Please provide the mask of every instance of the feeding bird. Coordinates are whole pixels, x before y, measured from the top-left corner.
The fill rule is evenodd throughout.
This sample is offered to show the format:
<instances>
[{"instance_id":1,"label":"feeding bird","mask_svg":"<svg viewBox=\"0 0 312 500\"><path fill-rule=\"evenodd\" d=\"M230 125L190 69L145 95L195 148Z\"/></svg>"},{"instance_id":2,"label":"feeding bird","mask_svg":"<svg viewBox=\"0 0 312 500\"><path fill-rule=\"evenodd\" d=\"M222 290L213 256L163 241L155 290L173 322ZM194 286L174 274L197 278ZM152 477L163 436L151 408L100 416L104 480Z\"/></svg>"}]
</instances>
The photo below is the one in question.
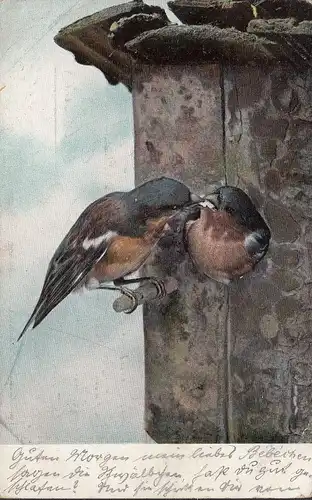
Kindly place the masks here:
<instances>
[{"instance_id":1,"label":"feeding bird","mask_svg":"<svg viewBox=\"0 0 312 500\"><path fill-rule=\"evenodd\" d=\"M194 207L195 213L194 220L189 220L186 225L185 230L186 243L189 255L196 266L203 274L217 281L227 284L253 270L256 265L267 253L271 236L270 230L266 223L247 194L239 188L230 186L222 186L206 197L206 201L199 203L200 207ZM200 216L196 215L195 211L200 211Z\"/></svg>"},{"instance_id":2,"label":"feeding bird","mask_svg":"<svg viewBox=\"0 0 312 500\"><path fill-rule=\"evenodd\" d=\"M25 326L18 339L19 341L29 327L35 328L66 296L82 287L100 289L124 290L127 283L139 282L149 278L123 279L132 274L142 266L159 240L166 231L166 224L178 211L199 201L200 197L190 191L188 187L177 180L166 177L161 177L146 182L128 192L116 192L110 193L92 203L84 210L58 247L50 261L40 296L31 316ZM105 282L113 282L115 287L106 286Z\"/></svg>"}]
</instances>

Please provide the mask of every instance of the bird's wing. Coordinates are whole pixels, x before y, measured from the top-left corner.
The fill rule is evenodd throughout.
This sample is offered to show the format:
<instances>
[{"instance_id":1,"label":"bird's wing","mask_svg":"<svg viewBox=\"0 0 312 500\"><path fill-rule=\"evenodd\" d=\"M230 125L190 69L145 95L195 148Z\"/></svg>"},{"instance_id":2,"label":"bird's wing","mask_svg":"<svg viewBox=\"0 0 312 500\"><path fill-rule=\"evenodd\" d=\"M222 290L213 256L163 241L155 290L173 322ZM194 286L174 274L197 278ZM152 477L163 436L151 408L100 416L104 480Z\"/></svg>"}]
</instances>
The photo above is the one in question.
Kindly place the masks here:
<instances>
[{"instance_id":1,"label":"bird's wing","mask_svg":"<svg viewBox=\"0 0 312 500\"><path fill-rule=\"evenodd\" d=\"M39 299L29 320L23 330L18 339L19 340L30 326L36 327L65 297L71 293L86 276L92 268L105 254L112 239L117 233L107 230L102 230L102 234L95 233L95 229L89 221L84 221L79 219L58 247L50 262L41 293Z\"/></svg>"}]
</instances>

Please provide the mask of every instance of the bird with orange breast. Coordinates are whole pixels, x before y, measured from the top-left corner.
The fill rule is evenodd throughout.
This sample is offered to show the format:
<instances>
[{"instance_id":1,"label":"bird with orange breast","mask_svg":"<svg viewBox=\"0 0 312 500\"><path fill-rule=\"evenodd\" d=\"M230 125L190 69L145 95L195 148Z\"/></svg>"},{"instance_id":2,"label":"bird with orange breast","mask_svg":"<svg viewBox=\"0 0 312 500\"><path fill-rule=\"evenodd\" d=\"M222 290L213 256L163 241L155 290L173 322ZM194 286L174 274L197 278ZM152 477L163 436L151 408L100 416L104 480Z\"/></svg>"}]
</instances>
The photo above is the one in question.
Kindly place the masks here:
<instances>
[{"instance_id":1,"label":"bird with orange breast","mask_svg":"<svg viewBox=\"0 0 312 500\"><path fill-rule=\"evenodd\" d=\"M222 186L204 198L206 200L193 209L194 215L192 220L191 213L185 227L185 235L188 252L194 264L200 272L216 281L228 284L233 280L240 278L254 269L257 264L267 253L271 236L270 230L266 223L247 194L239 188L231 186Z\"/></svg>"},{"instance_id":2,"label":"bird with orange breast","mask_svg":"<svg viewBox=\"0 0 312 500\"><path fill-rule=\"evenodd\" d=\"M30 318L26 324L18 339L19 341L29 327L35 328L68 295L82 287L100 289L110 289L124 291L127 283L139 282L150 278L124 279L128 275L132 274L142 266L159 240L166 233L166 225L172 217L184 208L198 202L201 198L191 192L187 186L177 180L165 177L161 177L149 181L128 192L113 192L95 201L84 210L58 247L50 262L39 299ZM113 282L115 287L107 286L106 282Z\"/></svg>"}]
</instances>

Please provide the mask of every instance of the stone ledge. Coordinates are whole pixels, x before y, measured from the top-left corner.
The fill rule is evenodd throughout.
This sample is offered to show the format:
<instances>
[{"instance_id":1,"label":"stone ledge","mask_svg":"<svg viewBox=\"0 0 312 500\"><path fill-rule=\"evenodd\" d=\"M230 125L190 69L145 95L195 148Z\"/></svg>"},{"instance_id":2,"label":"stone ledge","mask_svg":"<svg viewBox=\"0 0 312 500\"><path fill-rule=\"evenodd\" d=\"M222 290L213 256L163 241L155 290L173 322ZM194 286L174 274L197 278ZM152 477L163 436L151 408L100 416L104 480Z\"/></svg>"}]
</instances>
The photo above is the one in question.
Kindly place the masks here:
<instances>
[{"instance_id":1,"label":"stone ledge","mask_svg":"<svg viewBox=\"0 0 312 500\"><path fill-rule=\"evenodd\" d=\"M298 24L298 20L293 19L283 19L267 20L259 19L251 21L248 26L248 32L260 36L276 43L288 53L289 57L300 70L300 66L312 66L312 60L311 56L312 52L312 21L303 21Z\"/></svg>"},{"instance_id":2,"label":"stone ledge","mask_svg":"<svg viewBox=\"0 0 312 500\"><path fill-rule=\"evenodd\" d=\"M176 16L181 22L190 25L195 25L210 24L222 28L234 27L241 31L245 31L250 20L254 19L254 14L249 1L245 0L229 2L225 3L224 0L175 0L171 1L168 1L168 7Z\"/></svg>"},{"instance_id":3,"label":"stone ledge","mask_svg":"<svg viewBox=\"0 0 312 500\"><path fill-rule=\"evenodd\" d=\"M234 27L239 30L245 31L249 22L255 17L260 18L285 18L294 17L297 21L312 20L312 4L306 0L236 0L232 1L224 0L170 0L167 5L173 13L177 16L180 21L186 24L196 25L203 24L211 24L223 28L230 27Z\"/></svg>"},{"instance_id":4,"label":"stone ledge","mask_svg":"<svg viewBox=\"0 0 312 500\"><path fill-rule=\"evenodd\" d=\"M277 44L248 33L243 33L233 28L227 29L221 29L210 25L194 26L177 26L173 25L145 33L125 44L125 48L131 53L133 57L141 61L157 64L167 63L174 64L226 61L238 64L247 63L254 64L260 61L268 63L276 61L278 57L283 60L287 59L286 54L279 51Z\"/></svg>"},{"instance_id":5,"label":"stone ledge","mask_svg":"<svg viewBox=\"0 0 312 500\"><path fill-rule=\"evenodd\" d=\"M247 0L235 0L231 3L227 0L170 0L168 4L172 11L187 23L193 21L193 25L173 25L162 8L145 4L142 0L135 0L130 2L108 8L80 20L60 30L54 40L61 47L73 53L77 62L86 65L92 65L101 70L110 84L115 85L122 82L131 92L133 67L138 67L141 62L155 64L197 64L222 61L233 64L253 64L279 62L289 62L297 69L301 65L310 65L312 4L306 0L273 0L254 0L256 11ZM276 18L266 20L258 17L269 16ZM293 19L285 17L287 13L293 14ZM278 14L283 18L278 20Z\"/></svg>"},{"instance_id":6,"label":"stone ledge","mask_svg":"<svg viewBox=\"0 0 312 500\"><path fill-rule=\"evenodd\" d=\"M312 3L308 0L264 0L260 1L258 0L254 0L255 5L259 4L257 7L258 17L267 18L288 18L293 17L299 21L308 20L312 20Z\"/></svg>"},{"instance_id":7,"label":"stone ledge","mask_svg":"<svg viewBox=\"0 0 312 500\"><path fill-rule=\"evenodd\" d=\"M167 20L161 15L156 13L150 14L138 13L140 14L135 14L129 17L124 17L115 22L111 25L109 38L110 38L114 47L123 48L125 44L132 39L147 31L161 28L170 24L169 20Z\"/></svg>"},{"instance_id":8,"label":"stone ledge","mask_svg":"<svg viewBox=\"0 0 312 500\"><path fill-rule=\"evenodd\" d=\"M112 38L113 32L110 31L111 26L123 18L139 14L151 15L156 14L159 23L163 22L164 24L170 22L163 8L148 5L139 0L136 0L108 8L79 20L60 30L55 37L54 40L59 46L73 53L77 62L84 65L92 65L101 70L110 84L115 85L122 82L130 91L132 88L132 66L133 62L131 58L128 54L121 50L116 49L112 42ZM141 31L136 30L136 34Z\"/></svg>"},{"instance_id":9,"label":"stone ledge","mask_svg":"<svg viewBox=\"0 0 312 500\"><path fill-rule=\"evenodd\" d=\"M287 19L273 19L267 20L261 19L257 19L250 21L247 30L250 33L259 34L276 33L281 33L291 35L304 35L307 37L312 37L312 21L303 21L299 23L293 18L289 18Z\"/></svg>"}]
</instances>

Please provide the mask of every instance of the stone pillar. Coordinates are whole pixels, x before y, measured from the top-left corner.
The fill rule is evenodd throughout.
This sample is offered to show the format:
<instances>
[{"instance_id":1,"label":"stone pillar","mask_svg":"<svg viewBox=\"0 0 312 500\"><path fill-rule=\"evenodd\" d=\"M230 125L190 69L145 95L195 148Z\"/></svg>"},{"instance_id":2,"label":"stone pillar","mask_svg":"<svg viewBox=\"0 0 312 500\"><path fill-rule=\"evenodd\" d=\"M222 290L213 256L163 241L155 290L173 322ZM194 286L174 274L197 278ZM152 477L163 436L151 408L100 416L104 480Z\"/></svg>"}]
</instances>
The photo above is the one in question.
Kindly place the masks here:
<instances>
[{"instance_id":1,"label":"stone pillar","mask_svg":"<svg viewBox=\"0 0 312 500\"><path fill-rule=\"evenodd\" d=\"M312 83L310 69L298 73L293 67L282 66L274 69L227 68L225 72L226 118L226 156L228 183L239 183L257 202L271 228L273 237L269 254L256 273L232 287L230 293L228 336L230 387L229 421L232 427L231 438L235 441L296 442L302 439L303 433L309 423L312 408L311 293L311 256L311 244L312 188L311 181L312 125Z\"/></svg>"},{"instance_id":2,"label":"stone pillar","mask_svg":"<svg viewBox=\"0 0 312 500\"><path fill-rule=\"evenodd\" d=\"M213 442L227 440L226 409L227 382L225 377L227 293L223 286L214 282L201 279L193 268L183 247L180 231L172 240L166 239L146 269L147 274L164 275L173 275L179 280L179 292L161 303L145 306L144 319L146 370L146 423L148 432L156 442ZM168 175L182 180L196 192L202 192L211 182L218 182L224 178L224 160L222 142L220 71L217 65L207 65L203 68L159 67L146 66L143 72L136 76L133 91L135 139L135 164L136 184L160 175Z\"/></svg>"},{"instance_id":3,"label":"stone pillar","mask_svg":"<svg viewBox=\"0 0 312 500\"><path fill-rule=\"evenodd\" d=\"M161 175L168 175L183 181L201 195L213 184L224 183L238 185L247 191L273 230L270 251L254 273L227 287L202 277L190 262L182 241L183 220L176 220L175 230L163 240L145 267L145 274L160 276L172 275L179 281L179 290L162 301L156 301L144 307L144 322L146 373L146 429L156 442L295 442L312 440L312 354L311 350L312 266L312 179L311 168L312 146L312 6L309 0L272 0L257 2L224 2L220 0L172 0L167 4L185 25L172 24L163 9L136 0L106 9L76 22L60 31L55 38L56 43L73 53L78 62L92 65L100 69L111 84L123 83L132 92L134 111L136 184Z\"/></svg>"},{"instance_id":4,"label":"stone pillar","mask_svg":"<svg viewBox=\"0 0 312 500\"><path fill-rule=\"evenodd\" d=\"M310 160L312 149L312 132L311 81L308 73L297 75L291 67L264 70L226 66L222 72L218 65L160 67L150 65L136 74L133 91L135 135L135 166L137 184L158 175L168 175L183 180L196 192L205 192L211 183L227 182L241 187L248 192L264 215L272 230L273 237L269 254L253 274L228 287L201 277L191 263L181 244L181 232L175 234L172 241L166 239L147 265L146 274L172 275L180 281L179 291L162 303L153 303L144 307L144 321L146 364L146 430L158 442L191 442L246 441L287 442L298 441L308 422L312 399L312 354L310 349L311 327L311 230L309 220L312 214Z\"/></svg>"}]
</instances>

